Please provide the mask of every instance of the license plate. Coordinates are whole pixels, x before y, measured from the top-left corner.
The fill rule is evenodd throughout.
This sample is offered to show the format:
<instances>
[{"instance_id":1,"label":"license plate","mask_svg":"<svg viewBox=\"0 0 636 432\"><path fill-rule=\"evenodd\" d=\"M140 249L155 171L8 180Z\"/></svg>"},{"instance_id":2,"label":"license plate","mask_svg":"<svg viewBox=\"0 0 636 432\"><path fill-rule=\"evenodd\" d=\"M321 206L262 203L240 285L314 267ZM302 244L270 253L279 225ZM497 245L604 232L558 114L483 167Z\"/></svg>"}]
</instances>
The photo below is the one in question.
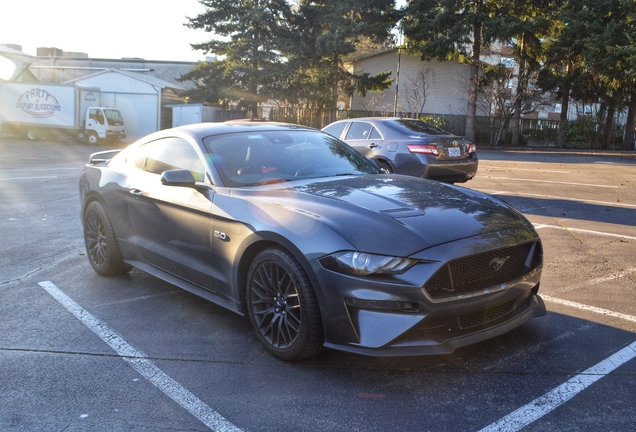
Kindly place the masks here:
<instances>
[{"instance_id":1,"label":"license plate","mask_svg":"<svg viewBox=\"0 0 636 432\"><path fill-rule=\"evenodd\" d=\"M448 153L449 157L457 157L461 156L461 151L459 147L451 147L453 148L448 148Z\"/></svg>"}]
</instances>

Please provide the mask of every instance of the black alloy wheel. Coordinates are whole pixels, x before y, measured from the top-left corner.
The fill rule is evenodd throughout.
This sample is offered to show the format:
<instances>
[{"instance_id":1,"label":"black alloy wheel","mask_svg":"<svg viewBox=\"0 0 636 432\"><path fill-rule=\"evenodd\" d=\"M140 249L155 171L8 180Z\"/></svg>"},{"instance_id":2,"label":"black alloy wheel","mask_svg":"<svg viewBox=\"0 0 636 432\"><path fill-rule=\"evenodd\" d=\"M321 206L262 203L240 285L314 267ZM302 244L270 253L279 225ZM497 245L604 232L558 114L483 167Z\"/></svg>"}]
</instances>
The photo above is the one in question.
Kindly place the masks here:
<instances>
[{"instance_id":1,"label":"black alloy wheel","mask_svg":"<svg viewBox=\"0 0 636 432\"><path fill-rule=\"evenodd\" d=\"M103 276L109 276L122 274L126 273L132 269L128 264L124 263L112 225L105 210L99 202L95 201L88 204L84 217L84 235L87 254L90 264L97 273Z\"/></svg>"},{"instance_id":2,"label":"black alloy wheel","mask_svg":"<svg viewBox=\"0 0 636 432\"><path fill-rule=\"evenodd\" d=\"M276 357L283 360L298 360L316 355L323 349L323 331L318 304L311 284L304 270L290 253L280 248L270 248L258 254L252 263L248 274L246 290L246 300L249 318L259 339L266 349Z\"/></svg>"}]
</instances>

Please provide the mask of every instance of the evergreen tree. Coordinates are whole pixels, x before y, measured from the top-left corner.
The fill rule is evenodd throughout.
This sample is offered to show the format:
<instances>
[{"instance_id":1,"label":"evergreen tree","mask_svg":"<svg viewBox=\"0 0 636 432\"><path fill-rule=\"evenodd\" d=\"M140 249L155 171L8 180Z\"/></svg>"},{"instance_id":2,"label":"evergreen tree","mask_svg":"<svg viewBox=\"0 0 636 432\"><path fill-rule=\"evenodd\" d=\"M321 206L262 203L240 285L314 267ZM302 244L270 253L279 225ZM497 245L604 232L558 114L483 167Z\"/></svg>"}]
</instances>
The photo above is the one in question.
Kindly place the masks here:
<instances>
[{"instance_id":1,"label":"evergreen tree","mask_svg":"<svg viewBox=\"0 0 636 432\"><path fill-rule=\"evenodd\" d=\"M586 72L586 66L583 54L585 50L585 38L581 35L587 35L586 23L589 19L584 16L590 11L585 11L581 4L580 0L567 0L559 7L551 24L544 45L545 61L539 75L538 86L546 91L556 91L558 97L561 101L560 123L557 142L560 147L565 146L565 134L567 127L571 93L576 84L583 80Z\"/></svg>"},{"instance_id":2,"label":"evergreen tree","mask_svg":"<svg viewBox=\"0 0 636 432\"><path fill-rule=\"evenodd\" d=\"M502 0L491 18L489 30L493 37L514 47L514 57L518 66L517 83L515 94L515 109L513 118L512 145L520 145L520 125L524 102L528 97L529 85L535 72L539 70L542 59L542 42L549 32L550 26L554 19L553 14L559 10L559 0Z\"/></svg>"},{"instance_id":3,"label":"evergreen tree","mask_svg":"<svg viewBox=\"0 0 636 432\"><path fill-rule=\"evenodd\" d=\"M470 74L467 98L466 137L471 140L475 140L475 125L479 85L480 59L482 44L492 41L491 33L487 31L493 11L497 9L499 1L493 0L410 0L405 8L402 28L407 40L407 49L409 53L421 56L422 60L429 60L434 58L440 61L455 60L470 64Z\"/></svg>"},{"instance_id":4,"label":"evergreen tree","mask_svg":"<svg viewBox=\"0 0 636 432\"><path fill-rule=\"evenodd\" d=\"M602 103L606 108L605 113L604 136L601 145L605 148L609 148L613 141L613 128L616 112L625 107L631 107L633 112L636 101L636 71L631 67L629 50L623 49L630 46L636 38L636 27L630 17L634 16L636 5L633 0L604 0L594 1L588 0L584 3L586 8L595 11L595 20L589 23L589 27L594 30L589 33L585 54L587 62L594 73L594 78L605 90L602 96Z\"/></svg>"},{"instance_id":5,"label":"evergreen tree","mask_svg":"<svg viewBox=\"0 0 636 432\"><path fill-rule=\"evenodd\" d=\"M288 45L285 53L289 60L289 69L293 74L291 87L296 88L299 99L313 100L315 105L332 109L332 120L335 120L339 90L349 96L355 91L364 96L367 91L382 91L389 87L392 81L389 72L371 76L366 73L354 75L344 67L344 59L355 51L359 41L370 40L375 43L382 43L389 39L391 31L399 17L393 0L324 0L320 1L302 0L294 17L291 22Z\"/></svg>"},{"instance_id":6,"label":"evergreen tree","mask_svg":"<svg viewBox=\"0 0 636 432\"><path fill-rule=\"evenodd\" d=\"M187 28L202 29L216 36L208 42L192 44L193 48L208 53L213 53L220 59L213 64L201 65L186 75L182 76L182 80L199 78L197 89L189 94L224 100L238 100L252 107L252 116L256 113L257 104L267 97L267 88L272 86L283 62L280 50L280 37L291 13L291 6L284 0L198 0L207 10L193 18L188 18Z\"/></svg>"}]
</instances>

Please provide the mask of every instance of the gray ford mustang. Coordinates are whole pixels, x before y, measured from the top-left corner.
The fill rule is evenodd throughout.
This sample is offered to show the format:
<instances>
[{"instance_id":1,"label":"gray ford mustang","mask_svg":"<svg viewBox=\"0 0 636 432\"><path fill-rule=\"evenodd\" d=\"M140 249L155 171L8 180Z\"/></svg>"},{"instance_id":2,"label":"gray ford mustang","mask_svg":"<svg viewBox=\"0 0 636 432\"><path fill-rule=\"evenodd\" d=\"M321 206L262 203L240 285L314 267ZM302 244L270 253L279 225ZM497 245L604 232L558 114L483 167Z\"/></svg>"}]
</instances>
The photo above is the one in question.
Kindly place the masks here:
<instances>
[{"instance_id":1,"label":"gray ford mustang","mask_svg":"<svg viewBox=\"0 0 636 432\"><path fill-rule=\"evenodd\" d=\"M297 360L316 355L325 347L368 355L389 356L452 353L456 348L497 336L547 312L538 292L542 267L542 244L531 224L516 210L491 196L440 182L386 173L343 142L318 130L286 124L247 122L219 124L196 124L154 133L121 150L93 154L80 178L81 214L88 260L99 275L117 275L136 267L240 314L247 314L257 336L268 351L282 360Z\"/></svg>"}]
</instances>

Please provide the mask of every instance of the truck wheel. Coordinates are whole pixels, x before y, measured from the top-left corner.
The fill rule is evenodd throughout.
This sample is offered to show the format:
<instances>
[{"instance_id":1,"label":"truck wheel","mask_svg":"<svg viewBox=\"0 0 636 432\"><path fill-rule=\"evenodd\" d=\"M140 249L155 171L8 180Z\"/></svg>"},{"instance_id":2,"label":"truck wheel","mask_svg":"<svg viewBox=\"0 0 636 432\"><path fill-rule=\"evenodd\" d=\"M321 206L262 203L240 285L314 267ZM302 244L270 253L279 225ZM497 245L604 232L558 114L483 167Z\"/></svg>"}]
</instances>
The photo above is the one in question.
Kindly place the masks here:
<instances>
[{"instance_id":1,"label":"truck wheel","mask_svg":"<svg viewBox=\"0 0 636 432\"><path fill-rule=\"evenodd\" d=\"M34 140L38 139L38 135L35 130L31 129L29 129L26 134L26 137L30 140L34 141Z\"/></svg>"},{"instance_id":2,"label":"truck wheel","mask_svg":"<svg viewBox=\"0 0 636 432\"><path fill-rule=\"evenodd\" d=\"M96 133L92 132L89 132L87 136L87 139L90 144L97 144L99 139Z\"/></svg>"}]
</instances>

